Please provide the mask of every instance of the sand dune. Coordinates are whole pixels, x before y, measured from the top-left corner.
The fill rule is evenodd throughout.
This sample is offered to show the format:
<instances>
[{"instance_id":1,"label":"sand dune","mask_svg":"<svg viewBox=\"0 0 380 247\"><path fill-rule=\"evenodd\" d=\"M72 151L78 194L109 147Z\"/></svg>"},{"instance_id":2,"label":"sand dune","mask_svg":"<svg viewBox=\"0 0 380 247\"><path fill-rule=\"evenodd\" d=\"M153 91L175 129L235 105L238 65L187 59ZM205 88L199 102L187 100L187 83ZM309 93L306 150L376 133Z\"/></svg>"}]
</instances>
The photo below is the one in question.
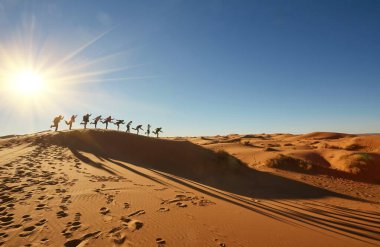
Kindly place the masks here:
<instances>
[{"instance_id":1,"label":"sand dune","mask_svg":"<svg viewBox=\"0 0 380 247\"><path fill-rule=\"evenodd\" d=\"M309 134L301 135L277 134L270 135L266 134L258 135L249 135L235 136L232 138L220 137L207 137L207 143L205 138L196 138L188 139L192 142L209 148L213 150L218 150L222 149L227 151L251 166L258 166L276 164L277 169L290 170L311 173L322 173L339 177L343 177L366 182L377 183L380 181L380 161L379 157L380 153L380 135L371 135L359 136L350 134L326 132L314 132ZM299 169L301 163L305 163L304 169Z\"/></svg>"},{"instance_id":2,"label":"sand dune","mask_svg":"<svg viewBox=\"0 0 380 247\"><path fill-rule=\"evenodd\" d=\"M238 135L192 138L157 139L114 131L92 130L76 130L54 133L41 133L0 139L0 245L9 246L158 246L371 246L380 244L380 233L379 192L379 185L375 182L378 176L350 170L358 162L371 169L377 169L378 139L370 136L355 136L345 135L332 139L330 134L315 135L311 138L286 134L266 135ZM270 166L268 160L277 161L291 156L286 165ZM285 167L304 164L306 168L292 169Z\"/></svg>"},{"instance_id":3,"label":"sand dune","mask_svg":"<svg viewBox=\"0 0 380 247\"><path fill-rule=\"evenodd\" d=\"M327 132L312 132L314 133L304 134L306 135L301 135L300 138L309 139L321 140L326 139L337 139L349 137L354 137L357 135L343 133Z\"/></svg>"}]
</instances>

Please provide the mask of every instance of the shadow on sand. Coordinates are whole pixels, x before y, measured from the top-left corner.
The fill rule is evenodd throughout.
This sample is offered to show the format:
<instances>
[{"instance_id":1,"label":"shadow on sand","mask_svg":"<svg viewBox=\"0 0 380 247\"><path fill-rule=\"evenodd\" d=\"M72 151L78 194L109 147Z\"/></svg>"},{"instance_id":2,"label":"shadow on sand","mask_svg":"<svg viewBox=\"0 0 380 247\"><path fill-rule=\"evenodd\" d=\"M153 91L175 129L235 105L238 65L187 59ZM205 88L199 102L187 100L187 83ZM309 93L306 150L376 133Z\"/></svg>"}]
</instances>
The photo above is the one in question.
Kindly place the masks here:
<instances>
[{"instance_id":1,"label":"shadow on sand","mask_svg":"<svg viewBox=\"0 0 380 247\"><path fill-rule=\"evenodd\" d=\"M380 213L376 212L353 210L346 208L313 201L312 199L327 197L335 197L353 200L357 199L289 179L249 168L235 158L225 153L217 153L188 142L157 139L113 131L86 130L61 133L41 141L68 147L77 158L88 164L112 174L116 173L100 163L96 163L79 152L81 151L91 153L104 160L142 176L160 184L166 185L169 180L205 194L286 223L319 231L321 229L361 241L374 244L380 244ZM137 170L125 163L129 163L150 170L155 176L149 175ZM306 203L296 199L309 199Z\"/></svg>"}]
</instances>

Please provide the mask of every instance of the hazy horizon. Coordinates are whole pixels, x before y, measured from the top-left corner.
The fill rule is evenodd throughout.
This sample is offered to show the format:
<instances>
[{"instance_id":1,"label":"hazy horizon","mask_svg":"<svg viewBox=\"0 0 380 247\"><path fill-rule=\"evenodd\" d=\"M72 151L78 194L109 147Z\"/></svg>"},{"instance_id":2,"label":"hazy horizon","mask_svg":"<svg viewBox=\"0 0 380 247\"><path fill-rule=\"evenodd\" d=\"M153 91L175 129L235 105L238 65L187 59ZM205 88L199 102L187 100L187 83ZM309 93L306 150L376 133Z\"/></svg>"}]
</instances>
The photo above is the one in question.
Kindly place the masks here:
<instances>
[{"instance_id":1,"label":"hazy horizon","mask_svg":"<svg viewBox=\"0 0 380 247\"><path fill-rule=\"evenodd\" d=\"M294 1L290 3L274 1L183 1L177 0L155 1L83 1L75 3L63 1L16 1L2 0L0 4L0 105L0 135L32 133L48 129L54 117L61 114L67 119L73 114L79 114L74 128L78 128L83 114L110 116L146 126L149 122L154 127L163 127L163 136L194 136L239 133L307 133L317 131L356 133L380 133L380 127L380 68L380 14L380 1ZM28 88L27 80L43 80L42 88ZM68 129L62 121L59 129ZM120 130L125 131L125 124Z\"/></svg>"}]
</instances>

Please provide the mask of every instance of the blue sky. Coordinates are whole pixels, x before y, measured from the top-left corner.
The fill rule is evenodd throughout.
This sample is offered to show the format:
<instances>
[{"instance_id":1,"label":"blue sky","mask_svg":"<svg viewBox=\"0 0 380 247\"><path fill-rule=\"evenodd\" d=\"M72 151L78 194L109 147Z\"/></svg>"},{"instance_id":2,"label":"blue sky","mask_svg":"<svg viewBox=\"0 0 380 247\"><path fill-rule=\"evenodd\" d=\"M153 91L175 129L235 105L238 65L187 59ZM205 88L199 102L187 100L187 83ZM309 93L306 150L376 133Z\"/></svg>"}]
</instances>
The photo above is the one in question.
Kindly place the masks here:
<instances>
[{"instance_id":1,"label":"blue sky","mask_svg":"<svg viewBox=\"0 0 380 247\"><path fill-rule=\"evenodd\" d=\"M335 131L357 133L380 132L380 2L375 0L355 1L279 1L176 0L148 1L62 1L42 0L38 1L0 0L0 47L10 54L17 53L18 59L29 58L36 64L46 61L46 67L78 50L63 66L72 68L101 58L101 62L86 67L79 73L95 73L97 77L85 78L97 82L87 82L80 77L75 83L60 84L53 93L46 92L47 101L24 104L22 108L13 100L5 101L0 98L0 135L15 133L28 133L47 129L53 117L58 114L63 114L67 117L74 113L81 115L88 113L110 115L137 123L163 127L166 135L209 135L235 133L261 133L282 132L301 133L315 131ZM62 69L62 75L78 73Z\"/></svg>"}]
</instances>

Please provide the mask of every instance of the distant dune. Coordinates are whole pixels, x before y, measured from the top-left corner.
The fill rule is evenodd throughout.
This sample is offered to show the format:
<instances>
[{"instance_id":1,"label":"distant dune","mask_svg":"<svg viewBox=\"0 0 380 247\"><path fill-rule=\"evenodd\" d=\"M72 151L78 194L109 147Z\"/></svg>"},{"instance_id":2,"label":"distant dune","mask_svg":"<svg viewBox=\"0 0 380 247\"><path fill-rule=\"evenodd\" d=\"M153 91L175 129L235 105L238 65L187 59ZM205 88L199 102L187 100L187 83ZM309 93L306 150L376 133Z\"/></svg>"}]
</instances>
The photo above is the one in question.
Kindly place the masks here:
<instances>
[{"instance_id":1,"label":"distant dune","mask_svg":"<svg viewBox=\"0 0 380 247\"><path fill-rule=\"evenodd\" d=\"M356 135L350 134L341 133L329 132L315 132L307 134L301 136L301 138L319 139L338 139L348 137L353 137Z\"/></svg>"},{"instance_id":2,"label":"distant dune","mask_svg":"<svg viewBox=\"0 0 380 247\"><path fill-rule=\"evenodd\" d=\"M275 134L212 136L188 138L151 138L117 131L89 129L57 132L43 132L29 135L0 137L0 246L237 246L371 246L380 244L380 202L379 169L380 136L317 132L305 135Z\"/></svg>"},{"instance_id":3,"label":"distant dune","mask_svg":"<svg viewBox=\"0 0 380 247\"><path fill-rule=\"evenodd\" d=\"M380 182L380 135L363 135L359 136L351 134L328 132L314 132L307 134L300 135L278 134L239 135L229 136L210 137L204 138L204 137L189 139L194 142L214 150L222 149L229 151L236 157L253 167L265 165L269 167L296 172L312 174L323 174L350 179L377 183Z\"/></svg>"}]
</instances>

